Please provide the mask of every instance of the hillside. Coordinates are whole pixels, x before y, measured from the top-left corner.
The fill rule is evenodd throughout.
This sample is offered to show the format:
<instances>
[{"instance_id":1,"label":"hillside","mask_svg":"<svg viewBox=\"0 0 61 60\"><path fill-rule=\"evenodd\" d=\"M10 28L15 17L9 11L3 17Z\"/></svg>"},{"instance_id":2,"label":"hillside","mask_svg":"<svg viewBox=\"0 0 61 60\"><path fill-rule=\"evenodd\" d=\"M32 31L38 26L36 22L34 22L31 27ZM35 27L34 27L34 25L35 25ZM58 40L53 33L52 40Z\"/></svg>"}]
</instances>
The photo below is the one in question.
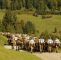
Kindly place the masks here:
<instances>
[{"instance_id":1,"label":"hillside","mask_svg":"<svg viewBox=\"0 0 61 60\"><path fill-rule=\"evenodd\" d=\"M22 13L24 14L17 14L17 20L19 21L24 20L24 22L29 21L31 21L35 26L37 31L40 31L38 32L40 33L36 32L36 34L39 34L42 32L45 32L47 30L49 32L53 32L55 27L56 27L58 31L61 31L61 15L52 15L52 18L48 18L44 19L41 18L41 15L37 17L36 17L31 14L26 14ZM4 12L1 12L0 10L0 19L1 21L4 15Z\"/></svg>"},{"instance_id":2,"label":"hillside","mask_svg":"<svg viewBox=\"0 0 61 60\"><path fill-rule=\"evenodd\" d=\"M35 17L31 15L25 14L20 15L16 16L18 17L18 20L22 20L27 21L28 20L32 21L35 25L37 30L40 30L38 31L42 32L46 30L50 32L54 31L55 26L58 30L61 30L61 26L60 28L61 24L61 21L60 23L61 19L61 16L60 15L56 16L58 15L53 15L53 17L52 18L42 19L41 16L37 17Z\"/></svg>"}]
</instances>

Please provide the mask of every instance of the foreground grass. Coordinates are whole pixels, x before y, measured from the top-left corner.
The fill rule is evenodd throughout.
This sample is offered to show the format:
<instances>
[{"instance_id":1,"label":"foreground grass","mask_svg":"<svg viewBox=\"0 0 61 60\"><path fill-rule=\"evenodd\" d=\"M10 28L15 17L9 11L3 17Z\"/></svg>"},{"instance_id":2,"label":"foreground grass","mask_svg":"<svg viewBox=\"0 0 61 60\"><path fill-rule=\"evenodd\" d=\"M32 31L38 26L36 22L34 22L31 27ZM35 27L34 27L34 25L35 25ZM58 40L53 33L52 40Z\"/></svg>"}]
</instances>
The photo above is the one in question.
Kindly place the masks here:
<instances>
[{"instance_id":1,"label":"foreground grass","mask_svg":"<svg viewBox=\"0 0 61 60\"><path fill-rule=\"evenodd\" d=\"M9 50L6 49L1 46L0 47L0 60L41 60L39 58L35 56L30 53L24 52L20 52Z\"/></svg>"},{"instance_id":2,"label":"foreground grass","mask_svg":"<svg viewBox=\"0 0 61 60\"><path fill-rule=\"evenodd\" d=\"M59 48L59 53L61 53L61 48Z\"/></svg>"}]
</instances>

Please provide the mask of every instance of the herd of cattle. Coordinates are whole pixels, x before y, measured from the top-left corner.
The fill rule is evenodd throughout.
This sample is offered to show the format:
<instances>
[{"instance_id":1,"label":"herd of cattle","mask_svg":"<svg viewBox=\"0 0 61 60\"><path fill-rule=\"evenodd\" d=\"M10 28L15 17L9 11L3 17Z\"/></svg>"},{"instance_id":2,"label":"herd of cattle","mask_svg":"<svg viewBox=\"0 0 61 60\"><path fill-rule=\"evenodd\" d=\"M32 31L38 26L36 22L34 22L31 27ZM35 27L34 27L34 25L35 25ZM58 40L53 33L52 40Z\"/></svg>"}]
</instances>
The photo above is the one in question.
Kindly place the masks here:
<instances>
[{"instance_id":1,"label":"herd of cattle","mask_svg":"<svg viewBox=\"0 0 61 60\"><path fill-rule=\"evenodd\" d=\"M50 38L46 40L42 37L43 38L39 38L34 36L30 36L26 34L4 34L2 35L6 35L8 39L8 44L12 46L12 48L13 50L15 45L16 46L16 50L18 50L22 49L28 51L32 52L31 53L35 51L44 52L58 52L59 48L61 47L61 43L59 39L57 38L54 40L51 39L53 38Z\"/></svg>"}]
</instances>

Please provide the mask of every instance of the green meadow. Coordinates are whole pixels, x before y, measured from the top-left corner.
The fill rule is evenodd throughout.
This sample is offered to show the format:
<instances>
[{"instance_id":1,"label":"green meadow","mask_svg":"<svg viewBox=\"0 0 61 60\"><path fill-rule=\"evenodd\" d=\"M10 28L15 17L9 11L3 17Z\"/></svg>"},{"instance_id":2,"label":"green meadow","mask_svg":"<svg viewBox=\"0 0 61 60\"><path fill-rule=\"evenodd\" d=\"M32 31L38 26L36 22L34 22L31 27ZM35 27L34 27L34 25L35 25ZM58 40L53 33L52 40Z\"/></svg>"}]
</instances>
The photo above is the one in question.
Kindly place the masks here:
<instances>
[{"instance_id":1,"label":"green meadow","mask_svg":"<svg viewBox=\"0 0 61 60\"><path fill-rule=\"evenodd\" d=\"M48 31L49 33L54 31L55 26L59 32L60 30L61 32L61 15L52 15L52 18L50 18L42 19L42 16L40 16L36 17L31 14L23 13L24 14L21 13L19 14L15 14L17 15L17 19L20 23L21 20L24 20L24 22L30 21L35 25L37 32L35 33L40 34L42 32ZM4 16L5 12L1 11L0 12L0 18L1 22Z\"/></svg>"},{"instance_id":2,"label":"green meadow","mask_svg":"<svg viewBox=\"0 0 61 60\"><path fill-rule=\"evenodd\" d=\"M50 32L54 31L55 26L58 30L61 30L61 16L60 15L56 16L58 15L53 15L52 18L42 19L42 17L40 16L36 17L32 15L26 14L20 14L22 15L17 15L18 19L18 20L31 21L33 22L31 23L34 23L37 30L39 30L39 32L42 32L48 30L46 31Z\"/></svg>"}]
</instances>

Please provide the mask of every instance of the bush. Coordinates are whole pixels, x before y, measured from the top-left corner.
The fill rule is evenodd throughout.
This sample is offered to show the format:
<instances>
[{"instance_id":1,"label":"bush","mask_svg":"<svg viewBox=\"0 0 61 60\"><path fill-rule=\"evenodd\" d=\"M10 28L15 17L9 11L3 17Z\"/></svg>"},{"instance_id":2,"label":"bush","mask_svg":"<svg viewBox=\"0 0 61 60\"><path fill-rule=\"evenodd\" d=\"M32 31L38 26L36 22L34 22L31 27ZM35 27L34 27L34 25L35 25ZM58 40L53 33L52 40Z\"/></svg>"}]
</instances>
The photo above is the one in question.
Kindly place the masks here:
<instances>
[{"instance_id":1,"label":"bush","mask_svg":"<svg viewBox=\"0 0 61 60\"><path fill-rule=\"evenodd\" d=\"M25 25L25 33L28 33L26 34L31 33L35 33L36 30L35 26L31 21L27 21L27 23Z\"/></svg>"},{"instance_id":2,"label":"bush","mask_svg":"<svg viewBox=\"0 0 61 60\"><path fill-rule=\"evenodd\" d=\"M2 45L7 44L7 40L9 40L4 36L0 35L0 45Z\"/></svg>"}]
</instances>

